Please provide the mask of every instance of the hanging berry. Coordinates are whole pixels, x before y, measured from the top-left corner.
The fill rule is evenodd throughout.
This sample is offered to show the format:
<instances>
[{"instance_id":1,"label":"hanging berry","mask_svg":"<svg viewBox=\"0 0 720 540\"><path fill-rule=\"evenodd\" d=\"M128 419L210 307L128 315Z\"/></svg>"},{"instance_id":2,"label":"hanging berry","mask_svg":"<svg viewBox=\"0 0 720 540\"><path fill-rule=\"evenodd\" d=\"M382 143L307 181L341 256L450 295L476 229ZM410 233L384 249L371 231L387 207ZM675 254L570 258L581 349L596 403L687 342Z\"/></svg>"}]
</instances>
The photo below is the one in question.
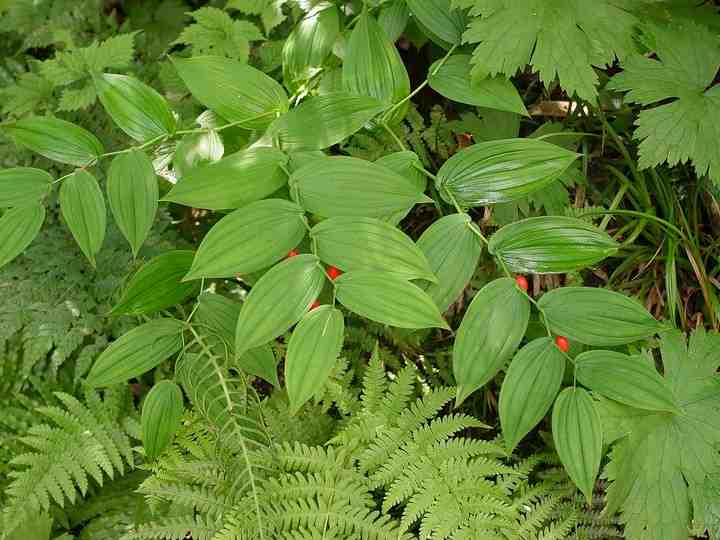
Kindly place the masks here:
<instances>
[{"instance_id":1,"label":"hanging berry","mask_svg":"<svg viewBox=\"0 0 720 540\"><path fill-rule=\"evenodd\" d=\"M294 250L290 250L287 255L287 258L291 258L296 256L299 255L299 252L293 249Z\"/></svg>"},{"instance_id":2,"label":"hanging berry","mask_svg":"<svg viewBox=\"0 0 720 540\"><path fill-rule=\"evenodd\" d=\"M529 288L529 284L527 279L524 276L520 275L515 278L515 280L517 285L525 291L527 292Z\"/></svg>"},{"instance_id":3,"label":"hanging berry","mask_svg":"<svg viewBox=\"0 0 720 540\"><path fill-rule=\"evenodd\" d=\"M555 342L557 346L562 352L566 353L569 351L569 347L570 347L568 338L564 336L556 336L555 338Z\"/></svg>"},{"instance_id":4,"label":"hanging berry","mask_svg":"<svg viewBox=\"0 0 720 540\"><path fill-rule=\"evenodd\" d=\"M311 304L310 309L311 310L313 310L321 306L320 302L317 300L316 300Z\"/></svg>"},{"instance_id":5,"label":"hanging berry","mask_svg":"<svg viewBox=\"0 0 720 540\"><path fill-rule=\"evenodd\" d=\"M342 274L342 271L337 268L334 266L329 266L327 270L327 274L330 279L334 280Z\"/></svg>"}]
</instances>

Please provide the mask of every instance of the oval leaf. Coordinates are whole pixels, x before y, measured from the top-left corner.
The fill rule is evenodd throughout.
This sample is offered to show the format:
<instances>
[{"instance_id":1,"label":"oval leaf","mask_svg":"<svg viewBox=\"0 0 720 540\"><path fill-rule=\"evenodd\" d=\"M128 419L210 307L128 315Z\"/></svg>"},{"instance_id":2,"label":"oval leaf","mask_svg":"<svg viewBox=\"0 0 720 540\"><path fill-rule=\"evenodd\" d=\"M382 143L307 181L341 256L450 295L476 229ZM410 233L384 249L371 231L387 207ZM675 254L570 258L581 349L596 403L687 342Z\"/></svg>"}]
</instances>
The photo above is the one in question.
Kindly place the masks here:
<instances>
[{"instance_id":1,"label":"oval leaf","mask_svg":"<svg viewBox=\"0 0 720 540\"><path fill-rule=\"evenodd\" d=\"M131 76L105 73L96 78L98 97L106 111L121 130L134 139L140 142L145 142L174 132L176 125L175 118L166 101L157 91Z\"/></svg>"},{"instance_id":2,"label":"oval leaf","mask_svg":"<svg viewBox=\"0 0 720 540\"><path fill-rule=\"evenodd\" d=\"M133 277L126 288L119 302L112 310L112 314L122 314L137 315L154 313L180 303L198 291L198 283L188 283L180 281L189 269L195 255L194 251L183 251L179 250L164 253L154 258L142 266Z\"/></svg>"},{"instance_id":3,"label":"oval leaf","mask_svg":"<svg viewBox=\"0 0 720 540\"><path fill-rule=\"evenodd\" d=\"M592 496L596 478L599 471L602 454L602 427L600 417L589 394L583 388L566 388L558 396L553 409L552 420L552 430L555 447L562 463L571 479L584 495L589 504L592 500Z\"/></svg>"},{"instance_id":4,"label":"oval leaf","mask_svg":"<svg viewBox=\"0 0 720 540\"><path fill-rule=\"evenodd\" d=\"M288 259L277 265L262 276L252 289L244 303L237 324L235 339L236 356L240 356L248 350L267 343L284 333L304 315L319 295L326 280L319 259L313 255L299 255Z\"/></svg>"},{"instance_id":5,"label":"oval leaf","mask_svg":"<svg viewBox=\"0 0 720 540\"><path fill-rule=\"evenodd\" d=\"M315 160L296 171L292 174L289 181L291 190L299 204L308 211L325 217L356 216L376 217L381 218L400 211L404 211L420 202L433 202L419 190L411 181L383 166L357 158L338 156Z\"/></svg>"},{"instance_id":6,"label":"oval leaf","mask_svg":"<svg viewBox=\"0 0 720 540\"><path fill-rule=\"evenodd\" d=\"M553 332L566 336L573 340L592 346L617 346L637 341L652 336L662 329L663 325L659 322L637 301L622 294L605 289L585 287L563 287L544 294L538 303L545 315L546 320Z\"/></svg>"},{"instance_id":7,"label":"oval leaf","mask_svg":"<svg viewBox=\"0 0 720 540\"><path fill-rule=\"evenodd\" d=\"M492 236L489 243L489 252L502 260L511 269L517 272L545 274L569 272L585 268L617 253L620 245L606 233L593 225L575 218L555 216L547 216L526 219L504 226Z\"/></svg>"},{"instance_id":8,"label":"oval leaf","mask_svg":"<svg viewBox=\"0 0 720 540\"><path fill-rule=\"evenodd\" d=\"M346 47L342 70L343 86L349 93L374 97L387 106L402 101L410 92L410 81L404 64L395 46L374 18L367 11L363 11L353 29ZM396 108L386 120L390 125L400 122L406 114L409 106L409 101L405 101L400 107Z\"/></svg>"},{"instance_id":9,"label":"oval leaf","mask_svg":"<svg viewBox=\"0 0 720 540\"><path fill-rule=\"evenodd\" d=\"M104 152L103 146L95 136L86 130L72 123L55 118L45 117L34 117L15 122L4 128L12 136L16 143L33 151L51 160L76 166L85 166L96 160L98 156Z\"/></svg>"},{"instance_id":10,"label":"oval leaf","mask_svg":"<svg viewBox=\"0 0 720 540\"><path fill-rule=\"evenodd\" d=\"M335 281L337 299L346 307L361 316L384 324L401 328L424 328L435 327L448 329L449 327L430 297L417 286L393 274L370 271L356 271L341 275Z\"/></svg>"},{"instance_id":11,"label":"oval leaf","mask_svg":"<svg viewBox=\"0 0 720 540\"><path fill-rule=\"evenodd\" d=\"M22 167L0 170L0 208L5 208L21 206L28 206L41 201L49 194L51 189L53 180L52 176L48 173L39 169Z\"/></svg>"},{"instance_id":12,"label":"oval leaf","mask_svg":"<svg viewBox=\"0 0 720 540\"><path fill-rule=\"evenodd\" d=\"M268 129L266 136L268 145L273 141L285 151L322 150L341 142L359 130L386 107L373 97L355 95L339 92L309 98L291 111L278 118ZM308 129L313 125L318 129Z\"/></svg>"},{"instance_id":13,"label":"oval leaf","mask_svg":"<svg viewBox=\"0 0 720 540\"><path fill-rule=\"evenodd\" d=\"M431 281L436 280L424 254L409 237L395 227L377 219L360 217L334 217L321 222L311 230L310 236L316 242L317 254L325 263L330 264L346 272L360 270L373 270L392 273L406 279L423 279Z\"/></svg>"},{"instance_id":14,"label":"oval leaf","mask_svg":"<svg viewBox=\"0 0 720 540\"><path fill-rule=\"evenodd\" d=\"M253 272L267 267L283 258L292 249L298 245L305 235L304 211L294 203L279 199L269 199L250 204L226 216L213 226L202 242L186 279L195 279L203 277L226 277Z\"/></svg>"},{"instance_id":15,"label":"oval leaf","mask_svg":"<svg viewBox=\"0 0 720 540\"><path fill-rule=\"evenodd\" d=\"M523 198L557 180L579 156L559 146L535 139L505 139L479 143L459 151L443 164L437 175L436 186L441 195L449 203L456 201L462 206L470 207L512 201Z\"/></svg>"},{"instance_id":16,"label":"oval leaf","mask_svg":"<svg viewBox=\"0 0 720 540\"><path fill-rule=\"evenodd\" d=\"M590 389L606 397L635 408L678 413L679 409L671 388L651 364L649 359L638 356L629 356L613 351L595 350L580 354L575 358L577 380Z\"/></svg>"},{"instance_id":17,"label":"oval leaf","mask_svg":"<svg viewBox=\"0 0 720 540\"><path fill-rule=\"evenodd\" d=\"M436 41L435 36L446 43L438 43L443 46L448 43L452 45L459 45L462 41L462 35L466 28L467 22L465 14L461 11L456 9L452 9L452 4L451 0L407 0L408 6L413 16L417 18L420 23L430 31L430 38Z\"/></svg>"},{"instance_id":18,"label":"oval leaf","mask_svg":"<svg viewBox=\"0 0 720 540\"><path fill-rule=\"evenodd\" d=\"M378 22L392 43L396 42L400 38L406 27L409 19L410 13L405 0L392 0L391 2L383 4L378 15Z\"/></svg>"},{"instance_id":19,"label":"oval leaf","mask_svg":"<svg viewBox=\"0 0 720 540\"><path fill-rule=\"evenodd\" d=\"M443 313L451 304L456 301L470 281L477 267L482 250L482 242L472 229L475 225L467 214L452 214L435 221L422 235L416 245L425 255L429 263L431 271L437 278L437 282L428 284L423 286L427 294L431 297Z\"/></svg>"},{"instance_id":20,"label":"oval leaf","mask_svg":"<svg viewBox=\"0 0 720 540\"><path fill-rule=\"evenodd\" d=\"M289 341L285 366L285 377L290 406L291 414L295 414L299 409L323 387L331 372L341 350L344 338L344 321L341 311L327 305L318 307L306 314L296 327Z\"/></svg>"},{"instance_id":21,"label":"oval leaf","mask_svg":"<svg viewBox=\"0 0 720 540\"><path fill-rule=\"evenodd\" d=\"M215 210L239 208L251 202L265 198L285 185L288 177L282 169L288 160L287 156L278 149L267 147L257 147L234 153L216 162L194 168L184 175L163 200L194 207Z\"/></svg>"},{"instance_id":22,"label":"oval leaf","mask_svg":"<svg viewBox=\"0 0 720 540\"><path fill-rule=\"evenodd\" d=\"M80 248L92 265L96 265L95 256L100 250L104 240L106 228L106 207L102 192L95 177L84 170L79 170L63 181L59 194L60 209L63 217Z\"/></svg>"},{"instance_id":23,"label":"oval leaf","mask_svg":"<svg viewBox=\"0 0 720 540\"><path fill-rule=\"evenodd\" d=\"M530 312L530 304L527 297L518 288L514 280L510 278L501 278L490 282L476 294L466 312L456 336L453 352L453 371L458 389L456 401L457 405L461 404L470 394L491 380L512 356L523 338L528 324Z\"/></svg>"},{"instance_id":24,"label":"oval leaf","mask_svg":"<svg viewBox=\"0 0 720 540\"><path fill-rule=\"evenodd\" d=\"M19 207L5 211L0 220L0 254L0 268L8 263L23 252L39 233L45 218L45 208L41 205L32 205Z\"/></svg>"},{"instance_id":25,"label":"oval leaf","mask_svg":"<svg viewBox=\"0 0 720 540\"><path fill-rule=\"evenodd\" d=\"M159 189L153 165L150 159L144 152L135 150L118 156L113 160L109 168L107 180L107 195L110 208L118 227L130 245L134 256L136 256L152 227L158 209Z\"/></svg>"},{"instance_id":26,"label":"oval leaf","mask_svg":"<svg viewBox=\"0 0 720 540\"><path fill-rule=\"evenodd\" d=\"M277 368L278 360L275 356L270 345L266 344L249 350L242 354L236 361L236 365L248 374L261 378L271 384L277 389L280 385L277 374Z\"/></svg>"},{"instance_id":27,"label":"oval leaf","mask_svg":"<svg viewBox=\"0 0 720 540\"><path fill-rule=\"evenodd\" d=\"M444 97L460 103L516 113L527 116L528 114L523 101L513 83L503 76L490 77L473 83L471 76L471 56L458 54L450 57L441 65L441 59L434 63L429 70L428 82L433 89Z\"/></svg>"},{"instance_id":28,"label":"oval leaf","mask_svg":"<svg viewBox=\"0 0 720 540\"><path fill-rule=\"evenodd\" d=\"M131 330L112 343L98 358L89 373L87 379L88 384L93 387L109 386L120 383L141 375L157 366L182 348L184 323L175 319L163 318L146 323Z\"/></svg>"},{"instance_id":29,"label":"oval leaf","mask_svg":"<svg viewBox=\"0 0 720 540\"><path fill-rule=\"evenodd\" d=\"M416 187L419 192L425 192L427 185L427 177L417 168L421 166L420 158L413 151L400 151L383 156L374 162L385 167L409 180ZM389 216L385 216L381 219L395 225L399 224L409 213L412 207L407 207L406 209L395 212Z\"/></svg>"},{"instance_id":30,"label":"oval leaf","mask_svg":"<svg viewBox=\"0 0 720 540\"><path fill-rule=\"evenodd\" d=\"M522 438L539 423L550 409L561 386L566 366L565 358L552 339L547 337L534 340L519 350L511 362L501 388L499 400L499 413L503 436L509 453L513 451Z\"/></svg>"},{"instance_id":31,"label":"oval leaf","mask_svg":"<svg viewBox=\"0 0 720 540\"><path fill-rule=\"evenodd\" d=\"M143 403L141 419L142 439L146 457L150 460L155 460L173 440L175 434L180 427L184 410L184 405L182 392L179 386L171 381L164 380L154 385L146 397Z\"/></svg>"},{"instance_id":32,"label":"oval leaf","mask_svg":"<svg viewBox=\"0 0 720 540\"><path fill-rule=\"evenodd\" d=\"M279 83L258 69L231 59L215 56L201 56L184 59L171 58L175 67L192 94L198 101L230 122L238 122L240 126L250 129L263 129L271 123L275 116L288 110L289 105L287 95Z\"/></svg>"}]
</instances>

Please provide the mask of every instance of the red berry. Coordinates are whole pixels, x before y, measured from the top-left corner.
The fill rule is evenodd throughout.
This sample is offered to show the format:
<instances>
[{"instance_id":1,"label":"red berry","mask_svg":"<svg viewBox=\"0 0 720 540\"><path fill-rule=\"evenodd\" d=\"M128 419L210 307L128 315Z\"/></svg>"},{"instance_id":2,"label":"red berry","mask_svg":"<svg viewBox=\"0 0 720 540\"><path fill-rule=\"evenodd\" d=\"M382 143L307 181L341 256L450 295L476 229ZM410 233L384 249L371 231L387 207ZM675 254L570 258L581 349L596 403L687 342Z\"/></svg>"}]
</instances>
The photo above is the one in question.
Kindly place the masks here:
<instances>
[{"instance_id":1,"label":"red berry","mask_svg":"<svg viewBox=\"0 0 720 540\"><path fill-rule=\"evenodd\" d=\"M521 276L517 276L515 280L518 286L527 292L529 288L529 285L527 280L524 276L520 275Z\"/></svg>"},{"instance_id":2,"label":"red berry","mask_svg":"<svg viewBox=\"0 0 720 540\"><path fill-rule=\"evenodd\" d=\"M316 300L311 304L310 309L311 310L313 310L317 308L321 305L319 301Z\"/></svg>"},{"instance_id":3,"label":"red berry","mask_svg":"<svg viewBox=\"0 0 720 540\"><path fill-rule=\"evenodd\" d=\"M295 256L299 255L299 252L293 249L294 250L290 250L287 255L287 258L295 257Z\"/></svg>"},{"instance_id":4,"label":"red berry","mask_svg":"<svg viewBox=\"0 0 720 540\"><path fill-rule=\"evenodd\" d=\"M568 338L564 336L556 336L555 338L555 342L557 346L562 352L567 353L569 350L570 345L569 342Z\"/></svg>"},{"instance_id":5,"label":"red berry","mask_svg":"<svg viewBox=\"0 0 720 540\"><path fill-rule=\"evenodd\" d=\"M334 266L329 266L327 270L327 274L330 279L334 280L342 274L342 271L337 268Z\"/></svg>"}]
</instances>

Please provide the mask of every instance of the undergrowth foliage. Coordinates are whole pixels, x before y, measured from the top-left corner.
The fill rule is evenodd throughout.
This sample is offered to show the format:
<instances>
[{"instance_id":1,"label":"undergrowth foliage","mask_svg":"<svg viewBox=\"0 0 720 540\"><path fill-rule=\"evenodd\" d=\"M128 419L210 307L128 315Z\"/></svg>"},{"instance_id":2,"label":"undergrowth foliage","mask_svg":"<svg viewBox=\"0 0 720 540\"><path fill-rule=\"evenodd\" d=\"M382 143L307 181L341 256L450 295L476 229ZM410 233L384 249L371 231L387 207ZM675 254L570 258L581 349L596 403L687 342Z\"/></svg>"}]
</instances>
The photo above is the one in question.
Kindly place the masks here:
<instances>
[{"instance_id":1,"label":"undergrowth foliage","mask_svg":"<svg viewBox=\"0 0 720 540\"><path fill-rule=\"evenodd\" d=\"M717 350L720 319L718 245L703 218L720 224L717 73L720 63L717 10L710 2L438 0L242 0L191 6L179 0L0 2L0 96L0 272L1 432L2 539L86 539L513 539L610 538L686 540L689 533L719 535L720 417ZM683 291L681 278L689 274L697 282Z\"/></svg>"}]
</instances>

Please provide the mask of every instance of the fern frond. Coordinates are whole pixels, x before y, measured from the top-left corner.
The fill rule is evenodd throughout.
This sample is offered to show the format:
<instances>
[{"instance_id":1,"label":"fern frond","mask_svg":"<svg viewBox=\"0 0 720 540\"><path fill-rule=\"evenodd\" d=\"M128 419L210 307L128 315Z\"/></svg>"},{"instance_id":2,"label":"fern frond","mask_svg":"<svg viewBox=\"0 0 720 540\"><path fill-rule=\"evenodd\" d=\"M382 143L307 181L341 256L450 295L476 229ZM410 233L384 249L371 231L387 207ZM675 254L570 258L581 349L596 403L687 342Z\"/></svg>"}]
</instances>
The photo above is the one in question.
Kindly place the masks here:
<instances>
[{"instance_id":1,"label":"fern frond","mask_svg":"<svg viewBox=\"0 0 720 540\"><path fill-rule=\"evenodd\" d=\"M147 523L137 527L133 527L121 540L184 540L191 538L194 540L212 540L221 529L222 525L220 522L200 517L187 516L185 517L164 517L162 523Z\"/></svg>"}]
</instances>

